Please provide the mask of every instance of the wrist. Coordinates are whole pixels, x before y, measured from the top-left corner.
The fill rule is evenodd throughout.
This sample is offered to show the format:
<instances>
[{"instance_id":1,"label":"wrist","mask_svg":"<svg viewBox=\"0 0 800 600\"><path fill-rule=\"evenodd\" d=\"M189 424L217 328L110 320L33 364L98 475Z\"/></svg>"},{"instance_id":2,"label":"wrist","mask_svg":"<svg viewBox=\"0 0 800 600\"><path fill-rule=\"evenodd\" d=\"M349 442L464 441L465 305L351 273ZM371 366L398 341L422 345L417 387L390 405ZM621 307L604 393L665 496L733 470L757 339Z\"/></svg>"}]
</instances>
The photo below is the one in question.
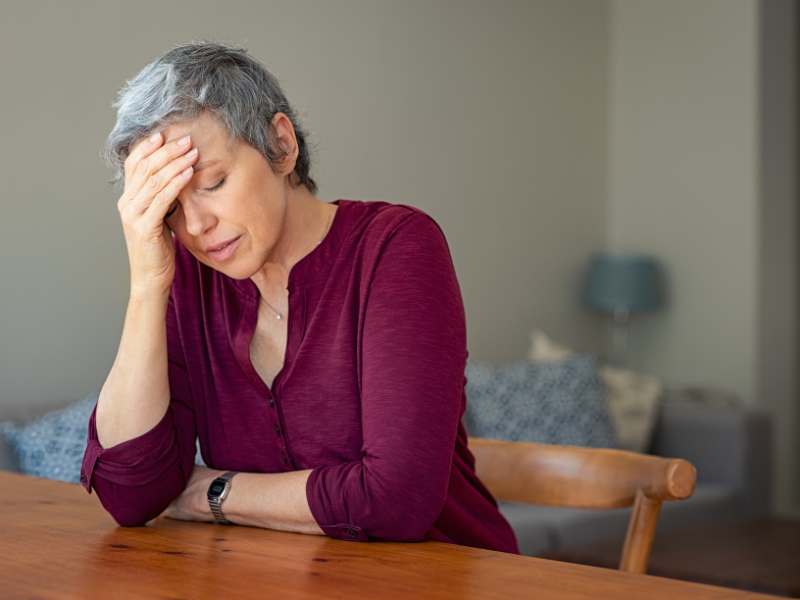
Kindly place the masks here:
<instances>
[{"instance_id":1,"label":"wrist","mask_svg":"<svg viewBox=\"0 0 800 600\"><path fill-rule=\"evenodd\" d=\"M212 480L207 491L207 497L208 507L215 521L220 524L230 524L224 512L224 507L225 501L230 494L233 483L233 479L237 472L233 471L228 471Z\"/></svg>"},{"instance_id":2,"label":"wrist","mask_svg":"<svg viewBox=\"0 0 800 600\"><path fill-rule=\"evenodd\" d=\"M170 290L170 286L165 287L155 286L149 286L137 285L132 283L129 296L129 304L140 306L151 305L157 305L166 304L169 298Z\"/></svg>"}]
</instances>

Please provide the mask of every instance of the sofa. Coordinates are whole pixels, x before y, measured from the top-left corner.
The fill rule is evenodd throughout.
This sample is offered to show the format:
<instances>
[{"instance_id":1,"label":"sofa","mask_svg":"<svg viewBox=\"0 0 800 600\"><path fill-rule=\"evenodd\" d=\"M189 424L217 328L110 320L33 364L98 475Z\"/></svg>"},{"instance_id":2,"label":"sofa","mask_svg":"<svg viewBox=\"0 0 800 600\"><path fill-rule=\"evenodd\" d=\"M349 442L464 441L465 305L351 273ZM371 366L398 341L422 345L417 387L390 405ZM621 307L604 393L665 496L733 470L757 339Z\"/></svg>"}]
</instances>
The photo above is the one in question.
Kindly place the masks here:
<instances>
[{"instance_id":1,"label":"sofa","mask_svg":"<svg viewBox=\"0 0 800 600\"><path fill-rule=\"evenodd\" d=\"M677 502L665 502L662 508L657 533L729 520L768 514L770 507L770 421L766 414L748 409L726 405L710 405L688 402L666 402L661 405L650 453L664 457L688 459L697 468L697 486L694 495L688 500ZM528 505L500 502L500 509L515 531L522 554L532 556L552 550L624 537L631 509L603 511Z\"/></svg>"},{"instance_id":2,"label":"sofa","mask_svg":"<svg viewBox=\"0 0 800 600\"><path fill-rule=\"evenodd\" d=\"M650 452L659 456L686 458L697 467L697 488L692 498L681 502L666 502L662 508L658 531L672 530L731 519L768 514L770 504L770 424L766 415L756 411L730 406L719 406L688 402L667 402L662 404ZM581 510L500 502L500 510L514 528L522 554L534 556L545 551L625 536L630 509L606 511ZM28 408L0 408L0 423L6 421L25 422L57 407L47 406ZM4 436L0 435L0 470L20 471L14 455Z\"/></svg>"}]
</instances>

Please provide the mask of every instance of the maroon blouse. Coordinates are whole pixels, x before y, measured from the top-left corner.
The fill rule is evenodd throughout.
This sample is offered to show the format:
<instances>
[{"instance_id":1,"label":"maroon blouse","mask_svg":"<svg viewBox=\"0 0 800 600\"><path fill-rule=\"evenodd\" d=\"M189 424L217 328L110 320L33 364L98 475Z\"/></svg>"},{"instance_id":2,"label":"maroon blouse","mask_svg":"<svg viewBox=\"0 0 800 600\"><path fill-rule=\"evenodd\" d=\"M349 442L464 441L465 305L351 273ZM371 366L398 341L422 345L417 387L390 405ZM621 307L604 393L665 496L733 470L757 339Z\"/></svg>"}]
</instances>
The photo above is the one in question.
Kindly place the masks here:
<instances>
[{"instance_id":1,"label":"maroon blouse","mask_svg":"<svg viewBox=\"0 0 800 600\"><path fill-rule=\"evenodd\" d=\"M176 241L176 273L170 298L167 322L171 402L164 419L148 433L106 450L99 445L92 415L81 480L88 492L94 488L106 509L122 525L140 525L160 514L184 488L194 464L196 437L206 463L214 469L271 473L313 468L305 490L313 517L328 536L339 539L404 541L433 540L517 553L516 539L489 492L477 478L461 419L466 405L464 371L467 354L465 318L460 291L445 238L433 220L417 209L390 204L341 201L328 236L290 272L287 344L284 366L269 389L250 363L249 343L257 322L258 290L251 280L234 280L200 263Z\"/></svg>"}]
</instances>

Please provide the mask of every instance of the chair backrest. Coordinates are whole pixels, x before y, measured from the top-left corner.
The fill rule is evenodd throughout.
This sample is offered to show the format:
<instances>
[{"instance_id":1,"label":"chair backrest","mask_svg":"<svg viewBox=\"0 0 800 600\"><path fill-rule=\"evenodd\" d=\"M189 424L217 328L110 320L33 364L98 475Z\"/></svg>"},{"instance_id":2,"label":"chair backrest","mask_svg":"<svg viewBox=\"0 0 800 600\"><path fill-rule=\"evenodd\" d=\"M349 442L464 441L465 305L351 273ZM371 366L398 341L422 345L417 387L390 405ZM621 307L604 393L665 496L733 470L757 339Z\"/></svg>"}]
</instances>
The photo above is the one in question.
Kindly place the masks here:
<instances>
[{"instance_id":1,"label":"chair backrest","mask_svg":"<svg viewBox=\"0 0 800 600\"><path fill-rule=\"evenodd\" d=\"M662 500L684 500L694 493L696 473L691 463L681 459L669 459L620 450L572 447L470 438L469 446L476 459L476 473L496 498L515 502L590 509L612 509L633 506L620 564L620 570L645 574Z\"/></svg>"}]
</instances>

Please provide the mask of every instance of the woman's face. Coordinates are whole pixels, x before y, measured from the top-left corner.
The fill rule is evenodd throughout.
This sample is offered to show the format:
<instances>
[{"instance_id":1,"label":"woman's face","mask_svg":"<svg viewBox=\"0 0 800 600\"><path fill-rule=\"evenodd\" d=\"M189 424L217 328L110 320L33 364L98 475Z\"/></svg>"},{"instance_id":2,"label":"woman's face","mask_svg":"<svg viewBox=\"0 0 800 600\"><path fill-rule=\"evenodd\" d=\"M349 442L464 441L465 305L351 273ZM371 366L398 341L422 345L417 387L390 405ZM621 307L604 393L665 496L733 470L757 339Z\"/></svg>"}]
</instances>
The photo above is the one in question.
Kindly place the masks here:
<instances>
[{"instance_id":1,"label":"woman's face","mask_svg":"<svg viewBox=\"0 0 800 600\"><path fill-rule=\"evenodd\" d=\"M275 173L266 158L252 146L239 141L231 143L228 131L218 119L209 113L205 113L197 120L175 124L164 129L165 142L190 135L193 146L199 151L192 178L179 194L166 219L167 224L178 239L199 261L235 279L251 278L269 260L281 238L290 186L285 173Z\"/></svg>"}]
</instances>

